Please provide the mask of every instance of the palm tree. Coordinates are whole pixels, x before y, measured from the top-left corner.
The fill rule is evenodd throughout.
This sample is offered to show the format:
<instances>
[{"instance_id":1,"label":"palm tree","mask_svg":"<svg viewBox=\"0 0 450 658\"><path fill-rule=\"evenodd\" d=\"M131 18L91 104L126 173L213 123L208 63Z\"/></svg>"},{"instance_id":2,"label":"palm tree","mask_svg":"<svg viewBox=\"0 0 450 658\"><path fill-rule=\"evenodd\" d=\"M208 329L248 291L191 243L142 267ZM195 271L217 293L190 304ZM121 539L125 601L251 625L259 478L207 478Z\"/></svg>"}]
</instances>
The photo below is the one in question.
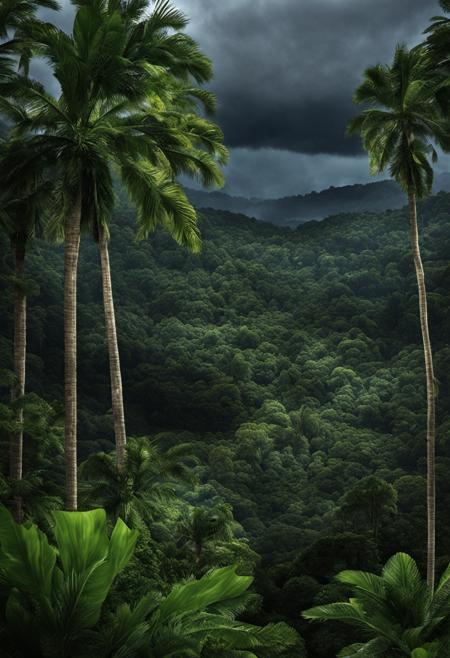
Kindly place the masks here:
<instances>
[{"instance_id":1,"label":"palm tree","mask_svg":"<svg viewBox=\"0 0 450 658\"><path fill-rule=\"evenodd\" d=\"M211 127L199 129L191 122L182 121L173 113L168 121L148 89L161 85L162 74L205 80L210 76L211 64L187 35L167 33L185 25L185 18L166 2L157 2L150 16L139 22L147 3L129 3L125 6L107 2L79 4L73 35L69 37L49 25L45 30L38 26L30 34L39 44L39 51L51 61L63 93L64 103L70 102L71 122L80 114L84 140L85 122L93 124L95 120L94 103L100 103L105 113L103 118L110 118L119 110L124 121L122 129L133 135L134 143L125 147L116 133L116 152L124 150L120 165L132 198L146 208L140 213L142 233L147 233L158 223L165 225L178 241L194 248L199 244L195 212L173 177L183 171L201 177L205 183L222 183L222 176L215 159L225 160L225 148L220 144L223 138L219 130L204 120ZM123 407L121 378L107 248L107 224L114 204L109 171L106 180L90 162L90 181L80 179L79 172L87 168L78 164L69 176L78 170L79 185L70 198L71 213L66 214L65 341L66 439L68 462L72 465L68 474L71 508L76 504L75 478L76 442L76 274L81 222L94 224L99 238L104 286L105 311L110 359L113 412L115 423L117 461L119 468L123 466L126 436ZM191 93L205 102L208 93L198 90ZM141 110L138 116L132 114L132 107L125 104L130 101ZM154 193L164 186L164 194L156 202ZM115 109L108 107L108 98L117 99ZM66 192L71 188L65 181ZM124 119L128 112L128 124ZM141 159L136 162L137 152ZM87 48L90 39L93 45Z\"/></svg>"},{"instance_id":2,"label":"palm tree","mask_svg":"<svg viewBox=\"0 0 450 658\"><path fill-rule=\"evenodd\" d=\"M123 25L116 15L98 14L96 3L80 7L76 15L73 34L69 35L52 26L37 24L29 31L41 54L49 60L62 92L59 98L54 98L38 83L29 80L3 87L11 91L7 109L14 117L21 116L20 129L35 132L26 142L28 152L23 166L45 157L52 160L60 176L60 224L64 225L65 255L65 275L64 296L66 504L69 511L77 508L77 458L76 313L76 276L82 217L87 224L106 227L114 204L112 169L116 170L137 207L142 236L146 235L158 223L168 226L178 241L193 244L198 238L196 214L174 177L182 171L199 176L205 183L222 182L222 174L216 162L218 156L210 138L221 134L215 126L200 128L201 121L175 114L166 117L158 114L147 94L150 81L161 78L161 68L152 68L146 60L135 63L123 59L123 39L110 37L116 33L123 34ZM11 168L10 176L20 175L21 166ZM176 49L181 59L179 40L175 40ZM132 73L131 82L124 83ZM223 147L217 153L223 155Z\"/></svg>"},{"instance_id":3,"label":"palm tree","mask_svg":"<svg viewBox=\"0 0 450 658\"><path fill-rule=\"evenodd\" d=\"M121 518L132 527L141 528L153 521L175 499L175 484L180 483L188 483L193 481L191 466L192 458L183 446L177 446L162 454L155 443L147 437L132 438L127 444L124 468L119 469L113 453L98 453L91 456L81 467L85 503L90 507L104 507L112 521Z\"/></svg>"},{"instance_id":4,"label":"palm tree","mask_svg":"<svg viewBox=\"0 0 450 658\"><path fill-rule=\"evenodd\" d=\"M230 506L224 503L220 503L212 507L196 507L192 509L181 523L180 530L180 541L185 549L187 548L192 551L194 566L192 571L197 578L200 578L205 567L204 560L205 547L213 546L220 542L231 543L234 538L234 533L236 524L233 518L232 510Z\"/></svg>"},{"instance_id":5,"label":"palm tree","mask_svg":"<svg viewBox=\"0 0 450 658\"><path fill-rule=\"evenodd\" d=\"M121 371L114 307L108 245L109 233L107 225L95 224L94 235L99 246L101 265L104 308L110 371L112 405L114 424L117 465L119 469L123 468L125 461L126 434ZM177 115L174 107L169 106L166 111L159 110L159 120L166 121L171 118L169 130L185 131L195 148L204 147L217 154L222 147L223 136L211 123L192 114L188 125L181 111L185 111L189 96L194 90L186 87L183 106L178 98L170 97L170 103L177 103L179 110ZM196 225L196 215L193 207L187 213L185 207L178 221L166 221L166 198L162 189L160 208L155 212L151 222L138 215L138 236L144 238L160 224L170 234L173 239L193 253L197 253L202 245ZM199 128L210 130L208 144L203 143ZM168 214L173 216L177 211L177 206L172 204ZM226 155L223 149L219 156L221 164L225 161ZM185 204L186 198L180 189L179 200ZM216 184L221 184L221 178L213 173ZM192 166L189 162L188 174ZM162 97L158 96L161 104Z\"/></svg>"},{"instance_id":6,"label":"palm tree","mask_svg":"<svg viewBox=\"0 0 450 658\"><path fill-rule=\"evenodd\" d=\"M9 234L15 265L14 294L14 311L13 366L15 378L11 391L11 401L15 409L15 430L11 433L10 446L10 476L14 483L22 480L23 442L23 410L20 401L25 391L26 353L26 314L25 257L27 242L33 234L41 216L49 187L40 181L39 170L28 172L28 177L15 181L0 189L0 227ZM20 64L26 64L28 49L22 34L29 24L36 21L36 11L39 6L56 10L59 6L55 0L6 0L0 8L0 37L3 41L0 46L0 78L2 82L14 78L14 56L20 56ZM20 522L22 515L21 497L15 496L14 513L16 521ZM3 143L2 150L7 148ZM13 148L19 148L17 144Z\"/></svg>"},{"instance_id":7,"label":"palm tree","mask_svg":"<svg viewBox=\"0 0 450 658\"><path fill-rule=\"evenodd\" d=\"M428 63L420 46L409 51L403 46L398 46L391 66L377 65L366 70L363 82L355 93L354 102L370 105L349 124L349 132L361 134L364 147L369 154L371 173L383 172L387 167L391 175L399 184L407 195L409 207L410 236L418 288L420 319L425 361L427 400L427 503L428 525L427 552L427 578L429 586L433 587L435 571L435 402L436 392L431 345L428 324L427 300L424 270L421 257L418 232L416 200L430 193L433 180L433 170L429 160L435 161L437 156L431 141L443 139L445 133L435 95L436 88L430 79Z\"/></svg>"},{"instance_id":8,"label":"palm tree","mask_svg":"<svg viewBox=\"0 0 450 658\"><path fill-rule=\"evenodd\" d=\"M14 261L14 302L13 361L14 380L11 389L11 403L14 410L14 428L10 435L9 456L9 471L13 485L22 479L23 472L23 406L22 402L25 392L27 328L27 285L25 271L25 261L27 245L37 230L41 226L52 187L48 181L43 180L40 172L33 168L14 181L10 181L0 188L0 227L9 235ZM11 158L20 158L23 153L23 145L16 140L4 145L0 155L0 178L4 181L7 177L2 162L3 158L11 163ZM22 517L22 508L21 497L15 496L14 516L18 523Z\"/></svg>"},{"instance_id":9,"label":"palm tree","mask_svg":"<svg viewBox=\"0 0 450 658\"><path fill-rule=\"evenodd\" d=\"M345 648L338 654L342 658L391 658L404 656L410 658L446 658L450 639L450 566L445 571L434 593L421 577L416 564L411 557L403 553L398 553L389 560L384 567L380 576L371 573L359 571L343 571L335 577L337 581L352 588L353 592L348 602L333 603L312 608L302 613L306 619L326 621L331 620L340 620L358 627L368 641Z\"/></svg>"},{"instance_id":10,"label":"palm tree","mask_svg":"<svg viewBox=\"0 0 450 658\"><path fill-rule=\"evenodd\" d=\"M197 82L207 82L212 76L212 64L201 52L194 40L179 31L184 29L188 22L186 17L166 0L158 1L147 16L147 2L119 4L113 0L105 0L97 6L101 19L106 20L120 16L124 39L123 55L128 61L123 81L115 75L117 89L131 97L139 96L140 84L131 89L129 84L130 70L142 82L142 60L155 67L151 82L147 88L145 102L147 113L155 111L160 119L171 116L173 129L173 119L176 112L189 112L200 126L200 119L195 114L197 109L195 101L200 101L208 114L214 110L214 97L208 92L186 83L186 79L192 78ZM110 372L112 409L114 422L115 450L118 469L123 468L125 462L126 430L123 395L123 390L108 248L109 232L107 226L94 222L94 236L99 246L106 330ZM200 249L200 241L197 232L192 230L190 216L187 224L167 225L162 214L155 216L153 224L162 224L175 240L195 253ZM223 163L226 158L222 134L209 122L203 121L203 132L209 130L210 138L208 143L203 140L201 145L216 156ZM191 124L190 135L196 146L202 142ZM148 228L140 226L139 230L148 232ZM221 182L216 173L215 178L217 184ZM80 8L86 3L78 1ZM104 80L100 79L99 84L104 86ZM198 173L194 166L194 174Z\"/></svg>"}]
</instances>

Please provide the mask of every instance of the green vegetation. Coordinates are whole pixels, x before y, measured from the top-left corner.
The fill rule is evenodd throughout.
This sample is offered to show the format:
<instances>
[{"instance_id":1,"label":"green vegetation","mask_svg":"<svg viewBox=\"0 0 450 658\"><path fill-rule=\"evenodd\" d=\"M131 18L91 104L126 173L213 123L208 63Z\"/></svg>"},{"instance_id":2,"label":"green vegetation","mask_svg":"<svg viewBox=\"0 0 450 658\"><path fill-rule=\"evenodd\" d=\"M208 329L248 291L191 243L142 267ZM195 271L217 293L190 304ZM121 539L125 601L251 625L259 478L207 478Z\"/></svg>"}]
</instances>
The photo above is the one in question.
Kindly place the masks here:
<instances>
[{"instance_id":1,"label":"green vegetation","mask_svg":"<svg viewBox=\"0 0 450 658\"><path fill-rule=\"evenodd\" d=\"M219 211L197 214L177 179L185 173L207 185L222 185L227 152L220 129L206 116L214 111L215 98L198 85L211 80L212 64L185 31L187 19L167 1L76 0L71 33L37 19L37 8L59 9L54 0L8 1L0 11L0 179L0 284L0 351L0 640L5 656L80 657L318 658L358 656L448 658L450 526L448 519L450 312L449 230L450 194L432 196L436 144L449 151L448 17L433 19L426 42L410 51L398 45L392 64L368 68L354 98L365 107L349 128L360 134L374 173L387 170L406 195L407 209L339 215L292 230ZM44 58L58 95L28 76L30 60ZM321 629L309 619L332 621ZM435 589L435 573L444 571Z\"/></svg>"},{"instance_id":2,"label":"green vegetation","mask_svg":"<svg viewBox=\"0 0 450 658\"><path fill-rule=\"evenodd\" d=\"M115 579L129 561L133 553L138 533L131 530L119 519L108 538L106 515L102 509L85 512L56 512L54 530L56 547L52 546L45 535L35 526L16 525L5 508L0 508L0 566L7 598L5 606L5 623L2 629L2 655L6 657L78 658L92 656L93 649L101 657L125 656L132 657L180 656L238 656L242 650L257 649L260 656L275 656L296 642L296 633L281 623L261 628L233 621L234 616L247 606L246 592L253 578L236 575L233 567L214 570L199 580L194 580L173 588L167 596L161 599L156 592L150 592L133 606L122 604L106 618L101 617L102 608Z\"/></svg>"},{"instance_id":3,"label":"green vegetation","mask_svg":"<svg viewBox=\"0 0 450 658\"><path fill-rule=\"evenodd\" d=\"M346 595L331 580L342 568L376 570L394 553L406 550L425 566L426 507L425 490L425 390L414 269L409 251L407 211L339 216L292 231L227 214L211 213L202 217L203 252L189 256L160 232L148 244L134 242L134 213L122 200L111 228L111 260L115 287L127 417L130 435L151 434L164 453L179 449L177 457L198 481L190 486L185 468L164 480L173 509L165 501L140 539L135 560L118 584L118 597L131 590L144 595L147 587L162 588L190 574L196 547L185 527L194 510L230 504L236 521L231 542L217 537L205 544L202 569L239 562L248 574L256 566L256 590L264 597L248 618L256 623L284 619L303 632L311 656L326 656L359 639L344 628L307 626L299 619L302 609ZM446 513L450 502L447 485L449 382L448 376L449 286L448 272L450 196L441 194L418 205L425 238L424 262L429 276L430 313L439 386L437 439L438 539L438 570L449 561L450 531ZM81 457L113 449L106 348L101 307L100 266L95 245L86 237L81 250L79 289L80 449ZM62 393L62 251L37 240L29 256L29 276L41 290L30 299L29 387L41 397L60 401ZM10 364L9 298L1 296L2 363ZM40 431L59 434L57 414ZM26 454L38 439L26 436ZM376 496L374 510L369 506L371 486ZM379 479L363 485L361 479L374 475ZM104 487L105 496L118 491Z\"/></svg>"},{"instance_id":4,"label":"green vegetation","mask_svg":"<svg viewBox=\"0 0 450 658\"><path fill-rule=\"evenodd\" d=\"M389 560L382 570L381 576L361 571L343 571L335 577L337 581L354 589L354 597L347 602L324 605L305 611L304 616L309 619L328 620L342 620L363 629L371 639L364 644L356 644L343 649L339 654L342 658L355 656L371 658L391 656L403 656L411 658L425 658L449 656L449 612L450 567L444 573L434 594L422 580L416 564L407 554L398 553Z\"/></svg>"}]
</instances>

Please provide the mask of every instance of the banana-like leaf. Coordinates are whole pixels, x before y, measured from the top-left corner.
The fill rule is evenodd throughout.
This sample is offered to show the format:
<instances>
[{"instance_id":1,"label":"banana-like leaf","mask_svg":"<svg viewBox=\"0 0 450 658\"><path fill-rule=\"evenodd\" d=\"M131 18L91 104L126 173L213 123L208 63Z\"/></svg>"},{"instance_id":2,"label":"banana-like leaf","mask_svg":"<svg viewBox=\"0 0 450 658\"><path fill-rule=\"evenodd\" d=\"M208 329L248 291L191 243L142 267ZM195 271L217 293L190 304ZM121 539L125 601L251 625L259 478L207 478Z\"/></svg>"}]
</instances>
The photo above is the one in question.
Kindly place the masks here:
<instances>
[{"instance_id":1,"label":"banana-like leaf","mask_svg":"<svg viewBox=\"0 0 450 658\"><path fill-rule=\"evenodd\" d=\"M57 554L56 550L50 545L46 536L34 525L22 525L16 524L8 510L0 505L0 570L9 585L21 591L34 597L40 601L48 600L51 595L51 589Z\"/></svg>"},{"instance_id":2,"label":"banana-like leaf","mask_svg":"<svg viewBox=\"0 0 450 658\"><path fill-rule=\"evenodd\" d=\"M230 566L212 571L196 581L191 581L183 585L175 587L165 600L160 604L160 622L162 623L172 615L184 612L198 612L217 602L241 596L249 587L253 581L252 577L236 575L236 566Z\"/></svg>"},{"instance_id":3,"label":"banana-like leaf","mask_svg":"<svg viewBox=\"0 0 450 658\"><path fill-rule=\"evenodd\" d=\"M80 627L89 628L96 624L100 616L102 606L115 578L131 558L139 532L131 530L119 518L110 539L108 539L106 513L100 509L87 512L55 512L56 527L55 534L63 567L66 588L70 591L73 610L72 614L76 614Z\"/></svg>"}]
</instances>

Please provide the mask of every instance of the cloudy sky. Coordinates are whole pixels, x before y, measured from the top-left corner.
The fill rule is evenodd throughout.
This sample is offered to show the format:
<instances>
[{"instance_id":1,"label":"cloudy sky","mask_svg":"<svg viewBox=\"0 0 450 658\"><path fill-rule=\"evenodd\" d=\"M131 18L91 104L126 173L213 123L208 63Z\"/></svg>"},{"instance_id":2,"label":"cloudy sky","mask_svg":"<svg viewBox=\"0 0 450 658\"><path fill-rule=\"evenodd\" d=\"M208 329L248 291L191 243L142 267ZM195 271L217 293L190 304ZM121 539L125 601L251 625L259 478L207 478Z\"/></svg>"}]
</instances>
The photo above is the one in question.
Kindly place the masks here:
<instances>
[{"instance_id":1,"label":"cloudy sky","mask_svg":"<svg viewBox=\"0 0 450 658\"><path fill-rule=\"evenodd\" d=\"M174 4L185 11L192 21L188 29L215 63L215 79L212 86L218 97L219 107L218 118L231 151L231 160L227 170L227 193L244 196L277 197L369 180L367 161L357 139L345 137L345 125L354 111L351 97L365 67L375 63L390 61L396 42L417 43L431 16L441 13L438 0L291 0L174 0ZM66 8L61 20L69 24L69 0L64 0Z\"/></svg>"}]
</instances>

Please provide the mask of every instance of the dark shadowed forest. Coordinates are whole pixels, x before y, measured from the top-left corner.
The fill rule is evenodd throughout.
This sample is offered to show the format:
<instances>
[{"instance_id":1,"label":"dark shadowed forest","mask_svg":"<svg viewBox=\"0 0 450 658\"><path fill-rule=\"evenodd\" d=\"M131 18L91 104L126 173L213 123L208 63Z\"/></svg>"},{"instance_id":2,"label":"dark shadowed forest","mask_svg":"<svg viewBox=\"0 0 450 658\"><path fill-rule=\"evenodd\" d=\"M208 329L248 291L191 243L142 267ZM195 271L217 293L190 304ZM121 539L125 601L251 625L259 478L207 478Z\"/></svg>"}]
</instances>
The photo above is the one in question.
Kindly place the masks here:
<instances>
[{"instance_id":1,"label":"dark shadowed forest","mask_svg":"<svg viewBox=\"0 0 450 658\"><path fill-rule=\"evenodd\" d=\"M431 658L450 658L450 205L448 161L450 150L450 0L432 1L441 14L426 21L422 5L411 2L407 13L381 2L374 18L378 44L370 40L366 3L307 1L318 38L311 42L308 13L287 0L275 19L268 2L197 5L188 0L107 0L0 0L0 658ZM254 98L257 68L267 86ZM376 63L375 54L390 51L389 63ZM324 52L336 37L339 57ZM284 66L272 89L273 66ZM287 66L295 46L295 68ZM344 84L334 89L335 73Z\"/></svg>"}]
</instances>

